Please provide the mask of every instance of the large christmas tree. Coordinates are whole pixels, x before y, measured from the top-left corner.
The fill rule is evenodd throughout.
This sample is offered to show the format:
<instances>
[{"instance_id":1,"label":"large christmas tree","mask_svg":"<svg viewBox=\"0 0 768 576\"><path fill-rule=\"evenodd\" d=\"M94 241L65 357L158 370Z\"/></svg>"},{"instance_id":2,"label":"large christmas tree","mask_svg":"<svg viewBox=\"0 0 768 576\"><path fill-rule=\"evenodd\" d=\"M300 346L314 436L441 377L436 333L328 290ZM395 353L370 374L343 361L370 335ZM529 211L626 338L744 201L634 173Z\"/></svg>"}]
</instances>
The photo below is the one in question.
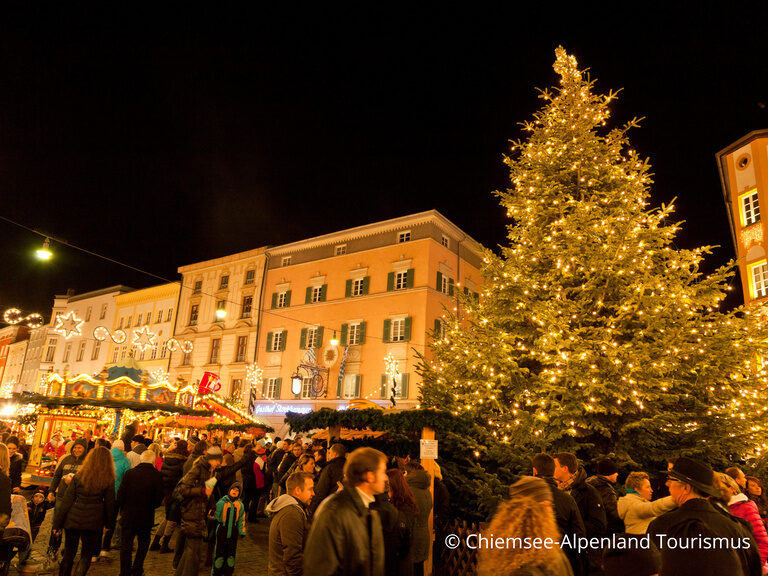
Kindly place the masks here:
<instances>
[{"instance_id":1,"label":"large christmas tree","mask_svg":"<svg viewBox=\"0 0 768 576\"><path fill-rule=\"evenodd\" d=\"M710 247L687 250L673 246L681 225L671 220L672 206L650 207L650 166L629 147L627 132L636 122L610 130L605 128L614 94L596 94L593 83L572 57L559 47L554 65L561 85L540 95L545 105L524 127L528 138L514 144L507 162L512 187L497 193L510 218L508 244L499 255L488 252L483 270L485 287L479 301L463 297L458 313L446 311L443 337L435 339L430 360L422 359L422 404L470 416L492 432L492 437L521 454L541 450L574 450L586 459L612 454L623 461L650 464L669 455L698 454L715 463L758 453L765 447L766 377L759 360L766 353L768 332L760 309L720 311L735 269L732 263L704 276L699 268Z\"/></svg>"}]
</instances>

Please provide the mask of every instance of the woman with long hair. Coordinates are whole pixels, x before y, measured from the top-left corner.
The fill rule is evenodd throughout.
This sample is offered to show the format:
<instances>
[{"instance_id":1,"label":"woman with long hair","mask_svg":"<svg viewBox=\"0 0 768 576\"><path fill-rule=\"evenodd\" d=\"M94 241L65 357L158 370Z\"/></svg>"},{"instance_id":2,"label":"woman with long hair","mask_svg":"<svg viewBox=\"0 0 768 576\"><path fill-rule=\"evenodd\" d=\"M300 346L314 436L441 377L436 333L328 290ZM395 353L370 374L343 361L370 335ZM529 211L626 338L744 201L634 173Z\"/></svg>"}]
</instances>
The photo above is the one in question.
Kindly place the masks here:
<instances>
[{"instance_id":1,"label":"woman with long hair","mask_svg":"<svg viewBox=\"0 0 768 576\"><path fill-rule=\"evenodd\" d=\"M729 498L727 502L728 510L732 515L747 521L751 524L753 535L758 547L762 563L765 564L768 559L768 533L760 515L757 505L742 492L740 487L732 477L726 474L718 473L714 475L719 479L722 486L721 491Z\"/></svg>"},{"instance_id":2,"label":"woman with long hair","mask_svg":"<svg viewBox=\"0 0 768 576\"><path fill-rule=\"evenodd\" d=\"M561 538L554 514L552 493L548 484L540 478L525 476L510 487L510 499L500 504L492 520L484 532L487 537L509 539L539 538L543 541L550 537L552 542L558 542ZM478 575L483 576L511 576L521 574L535 574L543 576L572 576L573 572L565 555L559 546L521 547L510 546L495 548L480 548L478 556Z\"/></svg>"},{"instance_id":3,"label":"woman with long hair","mask_svg":"<svg viewBox=\"0 0 768 576\"><path fill-rule=\"evenodd\" d=\"M749 499L753 501L757 505L761 518L765 520L768 515L768 499L765 495L761 481L756 476L746 476L746 493Z\"/></svg>"},{"instance_id":4,"label":"woman with long hair","mask_svg":"<svg viewBox=\"0 0 768 576\"><path fill-rule=\"evenodd\" d=\"M154 442L147 448L151 451L157 456L154 463L155 468L160 472L162 467L163 461L163 450L160 444Z\"/></svg>"},{"instance_id":5,"label":"woman with long hair","mask_svg":"<svg viewBox=\"0 0 768 576\"><path fill-rule=\"evenodd\" d=\"M419 512L415 497L411 489L401 471L395 468L387 470L388 482L388 492L378 497L376 507L382 519L382 526L385 544L385 573L389 576L410 576L414 573L413 552L413 537L415 522Z\"/></svg>"},{"instance_id":6,"label":"woman with long hair","mask_svg":"<svg viewBox=\"0 0 768 576\"><path fill-rule=\"evenodd\" d=\"M79 562L75 570L77 576L84 576L90 567L91 559L99 553L100 540L104 527L113 531L115 523L115 469L112 456L106 448L99 446L93 448L88 454L82 466L74 476L64 496L59 513L54 520L53 530L59 534L63 528L65 535L65 551L60 567L60 576L71 576L74 563L74 559L81 541L83 545Z\"/></svg>"}]
</instances>

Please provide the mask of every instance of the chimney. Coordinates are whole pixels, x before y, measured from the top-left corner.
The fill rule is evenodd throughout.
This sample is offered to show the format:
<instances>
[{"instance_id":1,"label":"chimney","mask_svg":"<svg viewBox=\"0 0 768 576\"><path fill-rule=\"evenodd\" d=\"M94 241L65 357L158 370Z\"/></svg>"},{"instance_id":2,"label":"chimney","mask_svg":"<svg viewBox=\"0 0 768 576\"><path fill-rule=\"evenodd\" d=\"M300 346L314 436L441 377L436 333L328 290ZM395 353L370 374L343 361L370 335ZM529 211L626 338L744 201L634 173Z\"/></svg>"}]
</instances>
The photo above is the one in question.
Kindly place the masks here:
<instances>
[{"instance_id":1,"label":"chimney","mask_svg":"<svg viewBox=\"0 0 768 576\"><path fill-rule=\"evenodd\" d=\"M74 296L75 294L75 289L70 288L66 290L66 295L68 298Z\"/></svg>"}]
</instances>

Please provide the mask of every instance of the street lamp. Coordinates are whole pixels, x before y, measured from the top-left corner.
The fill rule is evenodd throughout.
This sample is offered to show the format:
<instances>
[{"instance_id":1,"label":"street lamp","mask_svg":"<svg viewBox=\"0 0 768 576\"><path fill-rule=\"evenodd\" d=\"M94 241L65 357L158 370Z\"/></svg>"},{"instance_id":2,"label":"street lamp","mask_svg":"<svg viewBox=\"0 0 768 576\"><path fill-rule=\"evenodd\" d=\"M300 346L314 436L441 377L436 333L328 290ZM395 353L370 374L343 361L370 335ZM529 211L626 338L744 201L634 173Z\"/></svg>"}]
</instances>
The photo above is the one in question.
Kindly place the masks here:
<instances>
[{"instance_id":1,"label":"street lamp","mask_svg":"<svg viewBox=\"0 0 768 576\"><path fill-rule=\"evenodd\" d=\"M302 387L302 378L297 367L294 373L291 378L292 384L292 394L297 395L301 393Z\"/></svg>"},{"instance_id":2,"label":"street lamp","mask_svg":"<svg viewBox=\"0 0 768 576\"><path fill-rule=\"evenodd\" d=\"M339 344L339 340L338 340L336 331L334 329L333 336L330 341L330 344L333 346L338 346Z\"/></svg>"},{"instance_id":3,"label":"street lamp","mask_svg":"<svg viewBox=\"0 0 768 576\"><path fill-rule=\"evenodd\" d=\"M224 306L221 306L216 309L215 313L216 319L220 321L224 319L226 315L226 310L222 307Z\"/></svg>"},{"instance_id":4,"label":"street lamp","mask_svg":"<svg viewBox=\"0 0 768 576\"><path fill-rule=\"evenodd\" d=\"M36 257L40 260L46 261L51 259L53 255L49 248L50 243L50 239L46 237L43 244L42 248L38 249L36 252Z\"/></svg>"}]
</instances>

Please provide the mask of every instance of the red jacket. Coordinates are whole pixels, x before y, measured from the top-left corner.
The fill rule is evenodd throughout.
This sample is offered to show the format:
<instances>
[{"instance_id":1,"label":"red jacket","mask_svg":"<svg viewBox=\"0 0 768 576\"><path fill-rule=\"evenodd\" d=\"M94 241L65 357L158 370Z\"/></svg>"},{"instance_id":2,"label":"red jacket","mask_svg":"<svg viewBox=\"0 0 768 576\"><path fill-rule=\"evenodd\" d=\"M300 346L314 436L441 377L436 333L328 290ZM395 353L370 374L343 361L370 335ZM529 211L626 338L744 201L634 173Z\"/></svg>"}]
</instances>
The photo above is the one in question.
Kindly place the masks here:
<instances>
[{"instance_id":1,"label":"red jacket","mask_svg":"<svg viewBox=\"0 0 768 576\"><path fill-rule=\"evenodd\" d=\"M731 514L747 521L752 525L753 535L757 544L763 565L768 558L768 533L759 514L756 504L750 500L743 494L739 494L732 497L729 506Z\"/></svg>"}]
</instances>

